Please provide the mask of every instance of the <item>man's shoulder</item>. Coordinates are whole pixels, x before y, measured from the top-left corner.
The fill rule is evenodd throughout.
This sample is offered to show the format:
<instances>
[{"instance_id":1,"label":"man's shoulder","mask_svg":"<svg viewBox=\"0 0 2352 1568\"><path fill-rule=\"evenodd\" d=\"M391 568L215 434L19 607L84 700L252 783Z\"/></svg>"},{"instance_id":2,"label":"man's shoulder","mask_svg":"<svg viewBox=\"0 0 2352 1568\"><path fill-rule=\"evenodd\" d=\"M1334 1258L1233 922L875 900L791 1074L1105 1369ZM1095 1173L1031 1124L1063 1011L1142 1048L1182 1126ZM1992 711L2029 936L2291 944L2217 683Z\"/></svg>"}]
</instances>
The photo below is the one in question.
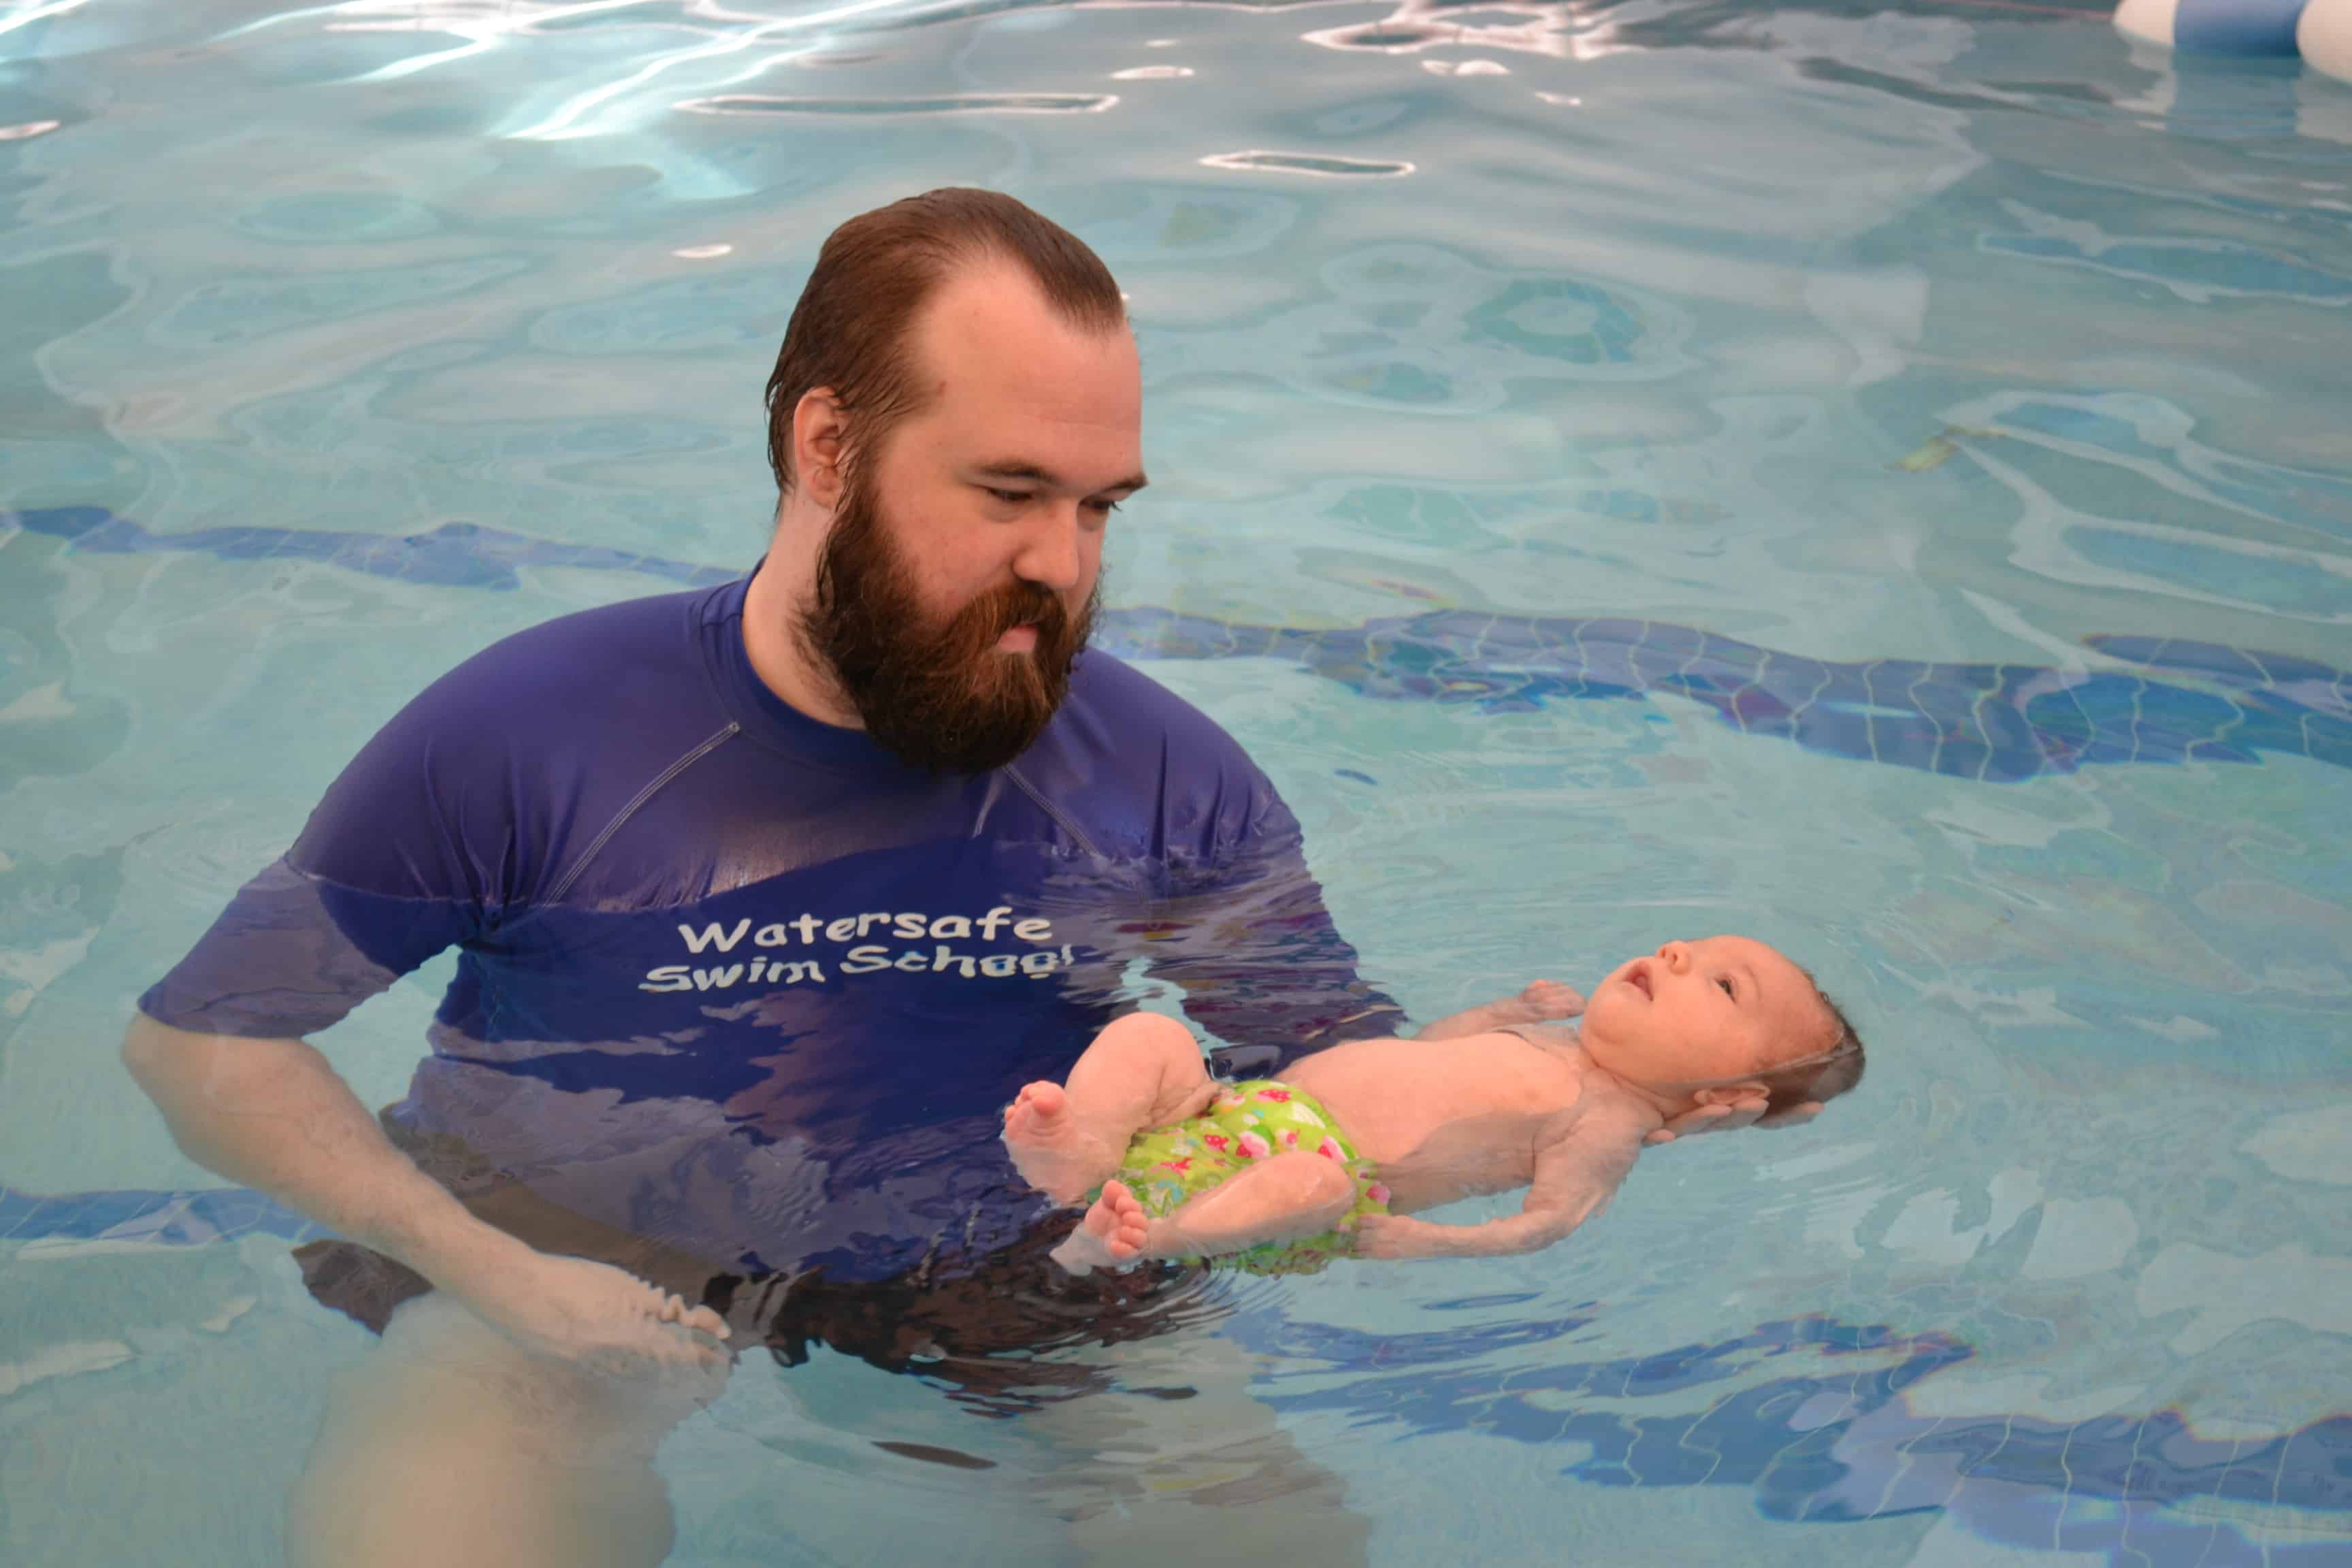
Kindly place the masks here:
<instances>
[{"instance_id":1,"label":"man's shoulder","mask_svg":"<svg viewBox=\"0 0 2352 1568\"><path fill-rule=\"evenodd\" d=\"M443 764L477 763L500 774L516 766L530 772L551 758L572 764L616 748L625 754L675 746L688 730L698 741L727 717L705 660L701 633L717 590L704 589L627 600L561 616L504 636L456 665L420 691L383 726L371 748L437 757Z\"/></svg>"},{"instance_id":2,"label":"man's shoulder","mask_svg":"<svg viewBox=\"0 0 2352 1568\"><path fill-rule=\"evenodd\" d=\"M698 589L625 600L556 616L503 637L453 668L426 689L425 696L478 715L503 709L532 710L549 701L608 695L618 689L675 686L680 676L698 673L701 665L696 635L717 590ZM584 716L575 710L567 716L575 724Z\"/></svg>"},{"instance_id":3,"label":"man's shoulder","mask_svg":"<svg viewBox=\"0 0 2352 1568\"><path fill-rule=\"evenodd\" d=\"M509 842L553 851L573 813L605 811L613 799L625 800L727 721L702 664L698 634L712 589L625 601L553 618L500 638L430 683L379 728L329 788L296 849L299 865L331 875L347 867L354 885L373 886L357 868L399 851L387 846L400 837L481 836L490 860L504 859Z\"/></svg>"}]
</instances>

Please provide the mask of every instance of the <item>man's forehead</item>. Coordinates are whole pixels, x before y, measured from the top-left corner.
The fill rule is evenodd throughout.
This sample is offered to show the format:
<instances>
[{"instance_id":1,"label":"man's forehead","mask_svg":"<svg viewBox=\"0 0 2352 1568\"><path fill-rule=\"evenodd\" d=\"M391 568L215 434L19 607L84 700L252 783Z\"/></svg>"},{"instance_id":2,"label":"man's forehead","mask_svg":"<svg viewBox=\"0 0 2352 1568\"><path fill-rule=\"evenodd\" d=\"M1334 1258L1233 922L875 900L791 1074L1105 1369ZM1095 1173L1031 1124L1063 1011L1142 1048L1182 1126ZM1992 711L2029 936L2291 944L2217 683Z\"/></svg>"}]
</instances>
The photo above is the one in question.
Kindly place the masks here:
<instances>
[{"instance_id":1,"label":"man's forehead","mask_svg":"<svg viewBox=\"0 0 2352 1568\"><path fill-rule=\"evenodd\" d=\"M1123 323L1103 331L1073 321L1055 309L1026 273L999 261L967 267L944 283L917 319L909 347L929 414L948 439L961 447L958 459L973 463L1029 464L1083 488L1106 487L1120 482L1139 467L1141 387L1133 341Z\"/></svg>"}]
</instances>

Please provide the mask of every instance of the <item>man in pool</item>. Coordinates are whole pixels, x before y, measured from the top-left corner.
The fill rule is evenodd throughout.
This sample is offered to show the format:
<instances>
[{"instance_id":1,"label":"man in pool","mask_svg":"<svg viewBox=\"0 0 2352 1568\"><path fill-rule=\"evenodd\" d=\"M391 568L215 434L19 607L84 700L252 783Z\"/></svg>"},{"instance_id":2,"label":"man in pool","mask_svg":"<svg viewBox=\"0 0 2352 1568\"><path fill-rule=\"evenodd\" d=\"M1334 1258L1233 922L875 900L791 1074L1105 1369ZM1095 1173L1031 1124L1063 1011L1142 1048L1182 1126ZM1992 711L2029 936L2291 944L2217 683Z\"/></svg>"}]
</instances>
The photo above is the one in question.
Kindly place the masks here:
<instances>
[{"instance_id":1,"label":"man in pool","mask_svg":"<svg viewBox=\"0 0 2352 1568\"><path fill-rule=\"evenodd\" d=\"M1397 1259L1530 1252L1559 1241L1604 1208L1643 1146L1676 1118L1725 1118L1737 1104L1762 1098L1769 1110L1819 1106L1859 1083L1865 1056L1855 1030L1804 970L1766 943L1720 935L1695 942L1672 942L1614 970L1588 1005L1573 989L1548 982L1428 1026L1415 1039L1358 1038L1297 1059L1280 1079L1222 1083L1210 1077L1194 1037L1171 1017L1140 1012L1112 1023L1082 1055L1066 1084L1031 1083L1006 1111L1004 1140L1020 1173L1057 1203L1090 1205L1055 1258L1073 1272L1231 1253L1260 1271L1309 1268L1336 1254ZM1465 1226L1408 1218L1413 1211L1524 1186L1521 1213ZM1580 1029L1548 1023L1580 1013Z\"/></svg>"},{"instance_id":2,"label":"man in pool","mask_svg":"<svg viewBox=\"0 0 2352 1568\"><path fill-rule=\"evenodd\" d=\"M123 1054L191 1156L307 1214L344 1239L303 1249L312 1292L380 1331L383 1345L332 1402L293 1511L292 1555L314 1563L653 1563L667 1551L669 1511L650 1453L724 1372L724 1335L798 1359L811 1342L984 1392L1061 1374L1102 1384L1033 1352L1160 1332L1160 1284L1115 1276L1053 1295L1041 1205L1005 1169L997 1108L1123 1010L1131 963L1179 986L1196 1022L1270 1065L1288 1049L1391 1030L1397 1009L1361 983L1305 868L1296 820L1229 736L1135 670L1084 647L1109 516L1142 486L1139 365L1117 284L1076 238L1003 195L942 190L851 219L828 238L789 324L768 391L770 460L782 491L767 555L745 580L572 615L509 638L458 666L388 721L334 783L286 856L257 876L141 1006ZM446 948L459 959L407 1095L378 1121L306 1039ZM1265 1442L1257 1493L1320 1487L1344 1544L1336 1489ZM1182 1488L1146 1477L1144 1504Z\"/></svg>"}]
</instances>

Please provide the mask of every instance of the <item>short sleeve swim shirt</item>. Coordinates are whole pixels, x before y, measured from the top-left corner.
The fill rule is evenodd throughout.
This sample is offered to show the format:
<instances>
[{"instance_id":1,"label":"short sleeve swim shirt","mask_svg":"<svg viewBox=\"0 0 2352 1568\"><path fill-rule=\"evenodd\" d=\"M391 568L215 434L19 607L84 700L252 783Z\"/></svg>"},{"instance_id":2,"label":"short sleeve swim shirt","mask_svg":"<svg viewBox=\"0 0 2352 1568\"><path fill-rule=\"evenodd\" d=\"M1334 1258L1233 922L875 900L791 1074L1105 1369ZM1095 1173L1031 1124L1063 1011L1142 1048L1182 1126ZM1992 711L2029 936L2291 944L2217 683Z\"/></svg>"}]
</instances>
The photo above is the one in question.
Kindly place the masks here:
<instances>
[{"instance_id":1,"label":"short sleeve swim shirt","mask_svg":"<svg viewBox=\"0 0 2352 1568\"><path fill-rule=\"evenodd\" d=\"M1016 763L978 776L934 774L903 765L865 736L799 714L756 679L743 648L743 581L570 615L501 641L437 680L382 729L330 789L291 849L245 888L190 953L141 1000L149 1016L184 1029L254 1037L317 1032L446 947L460 956L406 1098L387 1114L586 1215L747 1270L824 1265L857 1278L1002 1243L1031 1212L997 1149L998 1109L1029 1079L1063 1076L1094 1030L1124 1008L1133 965L1214 983L1212 1027L1279 1050L1388 1005L1360 984L1305 868L1295 822L1265 777L1223 731L1146 677L1101 652L1083 655L1063 710Z\"/></svg>"}]
</instances>

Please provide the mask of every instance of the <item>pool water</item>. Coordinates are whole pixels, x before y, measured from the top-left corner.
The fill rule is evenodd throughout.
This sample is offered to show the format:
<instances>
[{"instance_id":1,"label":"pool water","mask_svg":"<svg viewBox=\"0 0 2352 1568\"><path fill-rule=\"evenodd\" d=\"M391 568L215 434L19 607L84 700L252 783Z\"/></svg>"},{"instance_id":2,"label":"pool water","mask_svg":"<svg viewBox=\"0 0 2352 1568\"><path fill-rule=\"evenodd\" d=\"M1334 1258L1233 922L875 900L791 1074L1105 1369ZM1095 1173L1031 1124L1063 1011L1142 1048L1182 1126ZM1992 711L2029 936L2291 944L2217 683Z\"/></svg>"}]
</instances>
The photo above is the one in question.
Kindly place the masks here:
<instances>
[{"instance_id":1,"label":"pool water","mask_svg":"<svg viewBox=\"0 0 2352 1568\"><path fill-rule=\"evenodd\" d=\"M2202 65L2134 51L2088 4L1148 4L356 1L306 8L0 0L0 1561L265 1564L332 1379L369 1342L306 1298L285 1246L302 1223L181 1160L112 1055L133 998L292 833L341 763L425 679L495 637L572 608L734 574L761 550L772 505L759 396L798 284L831 226L900 193L949 183L1006 188L1080 233L1132 295L1154 486L1114 527L1105 640L1223 722L1283 788L1364 971L1425 1019L1548 975L1581 983L1668 936L1748 931L1810 962L1873 1044L1868 1081L1811 1128L1658 1150L1594 1229L1535 1257L1234 1283L1217 1329L1133 1352L1135 1379L1215 1362L1357 1520L1370 1562L2324 1563L2352 1552L2352 89L2275 63ZM824 1355L787 1373L750 1363L662 1448L682 1563L1180 1560L1140 1498L1041 1509L1069 1442ZM400 1094L446 966L434 965L321 1039L369 1104ZM1191 1443L1207 1508L1227 1458L1173 1406L1118 1442L1163 1458Z\"/></svg>"}]
</instances>

